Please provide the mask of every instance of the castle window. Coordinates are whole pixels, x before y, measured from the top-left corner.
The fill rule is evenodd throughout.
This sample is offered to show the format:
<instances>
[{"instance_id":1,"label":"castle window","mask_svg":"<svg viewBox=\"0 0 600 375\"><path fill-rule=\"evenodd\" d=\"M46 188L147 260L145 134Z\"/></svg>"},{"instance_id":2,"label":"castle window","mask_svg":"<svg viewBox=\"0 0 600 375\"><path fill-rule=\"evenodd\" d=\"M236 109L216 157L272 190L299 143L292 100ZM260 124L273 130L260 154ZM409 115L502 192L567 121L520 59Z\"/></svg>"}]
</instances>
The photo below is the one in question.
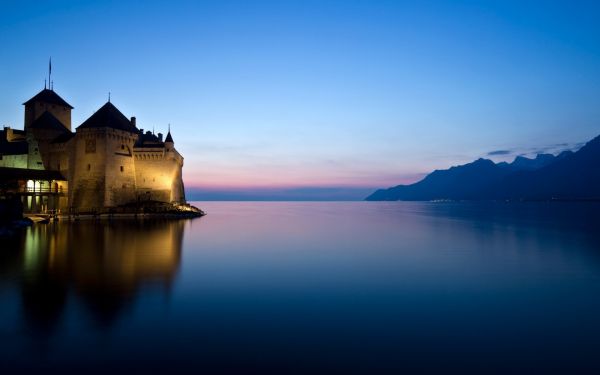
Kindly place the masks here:
<instances>
[{"instance_id":1,"label":"castle window","mask_svg":"<svg viewBox=\"0 0 600 375\"><path fill-rule=\"evenodd\" d=\"M125 148L125 146L123 145L121 145L121 150L124 150Z\"/></svg>"},{"instance_id":2,"label":"castle window","mask_svg":"<svg viewBox=\"0 0 600 375\"><path fill-rule=\"evenodd\" d=\"M88 164L87 166L87 170L90 171L91 169L91 164Z\"/></svg>"},{"instance_id":3,"label":"castle window","mask_svg":"<svg viewBox=\"0 0 600 375\"><path fill-rule=\"evenodd\" d=\"M87 139L85 142L85 152L88 153L95 153L96 151L96 143L95 139Z\"/></svg>"},{"instance_id":4,"label":"castle window","mask_svg":"<svg viewBox=\"0 0 600 375\"><path fill-rule=\"evenodd\" d=\"M124 167L122 166L120 166L120 171L123 172L124 171Z\"/></svg>"}]
</instances>

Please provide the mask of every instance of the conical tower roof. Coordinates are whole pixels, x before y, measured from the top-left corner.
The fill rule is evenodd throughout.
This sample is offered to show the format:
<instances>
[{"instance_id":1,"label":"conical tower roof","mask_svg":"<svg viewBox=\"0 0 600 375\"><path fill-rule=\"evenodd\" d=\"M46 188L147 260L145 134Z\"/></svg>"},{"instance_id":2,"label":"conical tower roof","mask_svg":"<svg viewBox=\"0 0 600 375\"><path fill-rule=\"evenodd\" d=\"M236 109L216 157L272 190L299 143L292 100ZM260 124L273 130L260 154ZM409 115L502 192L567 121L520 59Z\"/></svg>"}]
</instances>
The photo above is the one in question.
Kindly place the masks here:
<instances>
[{"instance_id":1,"label":"conical tower roof","mask_svg":"<svg viewBox=\"0 0 600 375\"><path fill-rule=\"evenodd\" d=\"M57 93L50 89L45 88L22 105L26 105L37 102L41 102L63 106L73 109L74 108L57 94Z\"/></svg>"},{"instance_id":2,"label":"conical tower roof","mask_svg":"<svg viewBox=\"0 0 600 375\"><path fill-rule=\"evenodd\" d=\"M46 110L42 115L37 118L28 128L35 129L42 129L55 130L63 132L70 132L56 117Z\"/></svg>"},{"instance_id":3,"label":"conical tower roof","mask_svg":"<svg viewBox=\"0 0 600 375\"><path fill-rule=\"evenodd\" d=\"M130 132L134 133L138 133L138 129L132 125L131 121L118 110L111 102L108 102L97 111L79 126L77 129L94 128L111 128Z\"/></svg>"}]
</instances>

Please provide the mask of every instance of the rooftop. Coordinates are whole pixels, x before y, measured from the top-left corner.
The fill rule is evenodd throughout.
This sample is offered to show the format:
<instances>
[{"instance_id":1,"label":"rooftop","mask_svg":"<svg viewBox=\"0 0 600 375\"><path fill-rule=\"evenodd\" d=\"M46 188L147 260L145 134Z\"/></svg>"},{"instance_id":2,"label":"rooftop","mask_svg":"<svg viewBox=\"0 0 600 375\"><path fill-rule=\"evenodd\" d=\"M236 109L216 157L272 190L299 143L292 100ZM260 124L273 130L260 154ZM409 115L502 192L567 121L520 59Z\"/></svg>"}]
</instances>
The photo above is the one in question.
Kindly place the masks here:
<instances>
[{"instance_id":1,"label":"rooftop","mask_svg":"<svg viewBox=\"0 0 600 375\"><path fill-rule=\"evenodd\" d=\"M122 114L111 102L107 102L97 111L79 126L77 129L96 128L111 128L131 132L137 134L139 131L131 122L127 117Z\"/></svg>"},{"instance_id":2,"label":"rooftop","mask_svg":"<svg viewBox=\"0 0 600 375\"><path fill-rule=\"evenodd\" d=\"M59 105L67 107L73 110L73 107L52 90L45 88L22 105L26 105L37 102L41 102L46 103Z\"/></svg>"},{"instance_id":3,"label":"rooftop","mask_svg":"<svg viewBox=\"0 0 600 375\"><path fill-rule=\"evenodd\" d=\"M42 115L35 120L29 127L35 129L47 129L60 131L65 132L69 132L69 130L53 115L49 112L45 111Z\"/></svg>"},{"instance_id":4,"label":"rooftop","mask_svg":"<svg viewBox=\"0 0 600 375\"><path fill-rule=\"evenodd\" d=\"M28 154L28 143L25 141L19 141L9 142L4 139L0 139L0 155L21 155Z\"/></svg>"},{"instance_id":5,"label":"rooftop","mask_svg":"<svg viewBox=\"0 0 600 375\"><path fill-rule=\"evenodd\" d=\"M164 147L164 142L161 141L157 136L153 134L149 131L145 133L140 133L139 137L134 146L136 148L159 148Z\"/></svg>"}]
</instances>

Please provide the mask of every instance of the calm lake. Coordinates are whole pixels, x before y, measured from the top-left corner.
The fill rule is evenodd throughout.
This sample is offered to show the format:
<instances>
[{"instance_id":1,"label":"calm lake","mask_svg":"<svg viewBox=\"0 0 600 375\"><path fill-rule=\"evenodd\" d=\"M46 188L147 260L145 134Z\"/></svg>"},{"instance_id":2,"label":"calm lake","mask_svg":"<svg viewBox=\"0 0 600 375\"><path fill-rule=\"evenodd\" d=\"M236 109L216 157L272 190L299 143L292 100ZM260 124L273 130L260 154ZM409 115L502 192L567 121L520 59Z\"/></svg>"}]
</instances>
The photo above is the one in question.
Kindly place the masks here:
<instances>
[{"instance_id":1,"label":"calm lake","mask_svg":"<svg viewBox=\"0 0 600 375\"><path fill-rule=\"evenodd\" d=\"M21 237L0 244L0 372L34 369L97 371L132 369L221 373L406 373L600 373L600 203L473 203L343 202L327 203L247 202L196 202L209 216L192 220L116 221L39 224L27 229Z\"/></svg>"}]
</instances>

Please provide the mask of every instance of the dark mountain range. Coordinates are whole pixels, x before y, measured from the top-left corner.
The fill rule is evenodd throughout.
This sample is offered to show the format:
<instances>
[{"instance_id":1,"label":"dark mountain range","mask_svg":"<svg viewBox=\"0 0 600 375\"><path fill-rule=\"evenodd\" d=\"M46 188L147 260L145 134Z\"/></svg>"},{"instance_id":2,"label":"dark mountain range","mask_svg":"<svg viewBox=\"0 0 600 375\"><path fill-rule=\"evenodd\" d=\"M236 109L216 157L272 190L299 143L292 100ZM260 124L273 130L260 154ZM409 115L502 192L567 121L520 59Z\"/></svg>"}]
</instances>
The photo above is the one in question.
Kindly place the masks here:
<instances>
[{"instance_id":1,"label":"dark mountain range","mask_svg":"<svg viewBox=\"0 0 600 375\"><path fill-rule=\"evenodd\" d=\"M564 151L559 154L555 156L552 154L539 154L533 159L522 156L517 156L512 163L502 162L498 163L497 166L509 168L513 171L522 170L533 170L541 168L546 166L560 159L568 156L574 153L571 151Z\"/></svg>"},{"instance_id":2,"label":"dark mountain range","mask_svg":"<svg viewBox=\"0 0 600 375\"><path fill-rule=\"evenodd\" d=\"M589 142L577 152L565 151L556 156L549 154L539 154L534 160L519 156L511 163L498 163L485 159L479 159L471 163L444 170L436 170L417 183L378 190L365 199L371 201L416 200L505 200L600 199L600 136Z\"/></svg>"}]
</instances>

